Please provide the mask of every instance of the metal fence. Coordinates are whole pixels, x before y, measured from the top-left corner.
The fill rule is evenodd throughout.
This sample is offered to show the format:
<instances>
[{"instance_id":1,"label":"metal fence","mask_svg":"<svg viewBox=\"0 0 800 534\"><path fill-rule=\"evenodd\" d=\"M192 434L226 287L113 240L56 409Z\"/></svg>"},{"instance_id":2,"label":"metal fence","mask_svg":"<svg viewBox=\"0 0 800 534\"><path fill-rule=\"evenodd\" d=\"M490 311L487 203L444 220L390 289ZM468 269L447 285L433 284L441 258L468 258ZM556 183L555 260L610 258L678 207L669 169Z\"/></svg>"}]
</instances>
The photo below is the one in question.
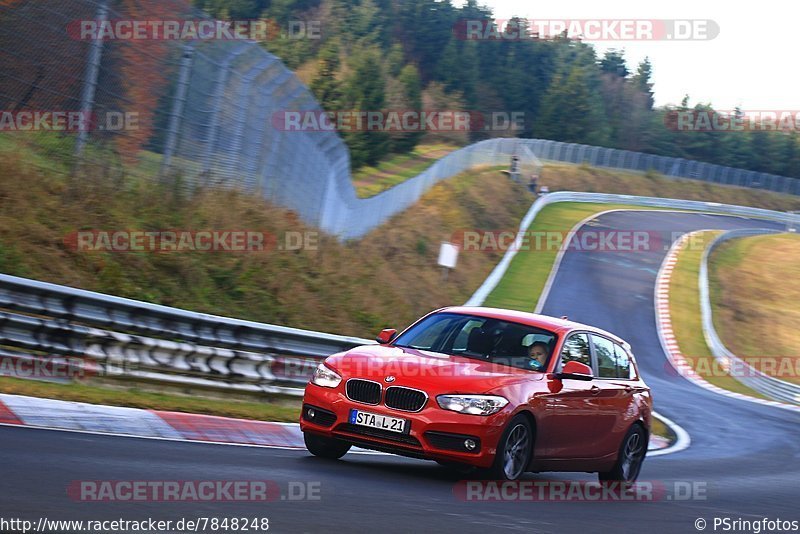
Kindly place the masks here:
<instances>
[{"instance_id":1,"label":"metal fence","mask_svg":"<svg viewBox=\"0 0 800 534\"><path fill-rule=\"evenodd\" d=\"M139 173L149 177L169 177L190 184L224 185L255 192L298 213L303 220L343 239L358 238L409 206L438 181L478 165L508 165L513 154L519 155L523 168L537 167L538 159L591 165L642 172L651 169L665 175L800 195L799 180L692 161L589 146L534 139L490 139L453 152L417 176L374 197L359 200L351 182L349 154L340 136L332 131L288 131L275 125L274 116L287 111L320 111L319 104L296 76L258 42L237 40L151 41L86 39L76 32L81 21L182 19L187 20L204 18L184 0L75 0L43 1L7 0L0 5L0 63L5 71L0 81L0 111L77 111L91 116L92 127L69 133L41 132L18 136L45 152L50 169L73 173L88 162L101 168L105 177ZM129 112L135 114L135 125L125 118ZM122 128L111 128L111 117Z\"/></svg>"},{"instance_id":2,"label":"metal fence","mask_svg":"<svg viewBox=\"0 0 800 534\"><path fill-rule=\"evenodd\" d=\"M600 147L538 139L532 139L523 141L539 159L612 168L640 172L652 171L671 177L705 181L711 183L751 188L795 195L800 195L800 179L752 171L696 161Z\"/></svg>"}]
</instances>

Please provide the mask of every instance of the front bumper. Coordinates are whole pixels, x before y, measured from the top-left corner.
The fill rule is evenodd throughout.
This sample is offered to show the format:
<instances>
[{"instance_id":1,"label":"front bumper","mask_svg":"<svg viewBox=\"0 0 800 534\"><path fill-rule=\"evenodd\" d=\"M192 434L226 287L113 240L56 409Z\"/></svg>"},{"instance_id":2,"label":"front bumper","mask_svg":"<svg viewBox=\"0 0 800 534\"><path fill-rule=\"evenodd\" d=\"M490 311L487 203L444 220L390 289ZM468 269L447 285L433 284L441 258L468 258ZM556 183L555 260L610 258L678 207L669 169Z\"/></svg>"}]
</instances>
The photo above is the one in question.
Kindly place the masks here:
<instances>
[{"instance_id":1,"label":"front bumper","mask_svg":"<svg viewBox=\"0 0 800 534\"><path fill-rule=\"evenodd\" d=\"M352 401L345 396L343 387L325 388L309 383L306 387L300 424L301 430L332 438L340 439L361 447L417 458L463 463L480 467L488 467L493 463L498 442L510 414L510 406L491 416L480 416L461 414L439 408L434 398L430 398L421 411L412 413L386 407L382 404L372 405ZM409 432L404 434L351 424L348 417L352 409L410 420ZM466 440L471 440L476 447L469 451L465 444ZM313 418L309 413L309 408L313 409Z\"/></svg>"}]
</instances>

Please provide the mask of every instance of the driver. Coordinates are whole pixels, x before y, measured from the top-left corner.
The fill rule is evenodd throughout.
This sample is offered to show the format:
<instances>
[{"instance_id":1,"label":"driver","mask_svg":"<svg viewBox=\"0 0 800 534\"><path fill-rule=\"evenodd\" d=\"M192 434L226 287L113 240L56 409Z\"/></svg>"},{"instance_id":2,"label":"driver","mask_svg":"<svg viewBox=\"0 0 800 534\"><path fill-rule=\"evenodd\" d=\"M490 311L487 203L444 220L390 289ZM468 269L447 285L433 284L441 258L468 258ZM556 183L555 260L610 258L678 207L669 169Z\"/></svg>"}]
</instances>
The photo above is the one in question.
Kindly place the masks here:
<instances>
[{"instance_id":1,"label":"driver","mask_svg":"<svg viewBox=\"0 0 800 534\"><path fill-rule=\"evenodd\" d=\"M546 364L549 352L549 348L547 344L541 341L537 341L530 346L529 353L530 360L529 365L536 370L543 370Z\"/></svg>"}]
</instances>

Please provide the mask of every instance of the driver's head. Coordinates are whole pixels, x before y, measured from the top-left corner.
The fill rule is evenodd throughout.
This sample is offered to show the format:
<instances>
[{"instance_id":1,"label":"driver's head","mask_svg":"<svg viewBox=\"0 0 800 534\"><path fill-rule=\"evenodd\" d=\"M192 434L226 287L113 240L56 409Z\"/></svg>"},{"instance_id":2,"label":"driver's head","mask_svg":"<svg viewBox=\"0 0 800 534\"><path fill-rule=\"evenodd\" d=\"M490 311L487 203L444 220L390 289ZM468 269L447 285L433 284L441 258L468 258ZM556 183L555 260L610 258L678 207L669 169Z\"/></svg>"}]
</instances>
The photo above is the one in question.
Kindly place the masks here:
<instances>
[{"instance_id":1,"label":"driver's head","mask_svg":"<svg viewBox=\"0 0 800 534\"><path fill-rule=\"evenodd\" d=\"M539 341L532 344L529 350L529 356L537 361L544 366L548 357L549 349L548 345L543 342Z\"/></svg>"}]
</instances>

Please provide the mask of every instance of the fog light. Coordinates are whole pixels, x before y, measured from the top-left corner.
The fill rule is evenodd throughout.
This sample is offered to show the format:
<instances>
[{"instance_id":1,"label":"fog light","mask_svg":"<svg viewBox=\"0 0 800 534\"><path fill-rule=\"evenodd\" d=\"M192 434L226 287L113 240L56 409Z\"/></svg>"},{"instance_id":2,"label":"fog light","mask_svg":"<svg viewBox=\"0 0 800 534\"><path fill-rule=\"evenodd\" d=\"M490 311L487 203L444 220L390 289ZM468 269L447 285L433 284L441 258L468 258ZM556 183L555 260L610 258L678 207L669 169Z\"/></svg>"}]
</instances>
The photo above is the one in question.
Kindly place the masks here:
<instances>
[{"instance_id":1,"label":"fog light","mask_svg":"<svg viewBox=\"0 0 800 534\"><path fill-rule=\"evenodd\" d=\"M464 441L464 445L467 450L472 451L476 448L476 442L471 439L467 439Z\"/></svg>"},{"instance_id":2,"label":"fog light","mask_svg":"<svg viewBox=\"0 0 800 534\"><path fill-rule=\"evenodd\" d=\"M312 408L308 408L307 411L307 415L309 419L314 419L315 417L315 410Z\"/></svg>"}]
</instances>

